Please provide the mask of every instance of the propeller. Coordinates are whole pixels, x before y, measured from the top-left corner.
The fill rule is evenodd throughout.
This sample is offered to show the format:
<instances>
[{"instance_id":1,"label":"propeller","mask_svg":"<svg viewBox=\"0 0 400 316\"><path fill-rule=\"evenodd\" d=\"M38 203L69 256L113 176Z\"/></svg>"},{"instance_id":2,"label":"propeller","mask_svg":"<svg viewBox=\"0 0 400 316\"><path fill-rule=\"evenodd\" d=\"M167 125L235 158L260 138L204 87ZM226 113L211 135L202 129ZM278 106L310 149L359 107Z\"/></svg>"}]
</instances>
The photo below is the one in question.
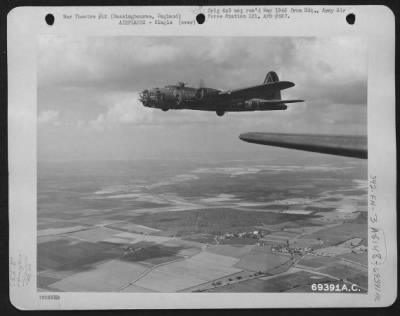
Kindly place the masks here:
<instances>
[{"instance_id":1,"label":"propeller","mask_svg":"<svg viewBox=\"0 0 400 316\"><path fill-rule=\"evenodd\" d=\"M143 103L144 104L148 102L149 98L149 92L147 89L139 93L139 101Z\"/></svg>"}]
</instances>

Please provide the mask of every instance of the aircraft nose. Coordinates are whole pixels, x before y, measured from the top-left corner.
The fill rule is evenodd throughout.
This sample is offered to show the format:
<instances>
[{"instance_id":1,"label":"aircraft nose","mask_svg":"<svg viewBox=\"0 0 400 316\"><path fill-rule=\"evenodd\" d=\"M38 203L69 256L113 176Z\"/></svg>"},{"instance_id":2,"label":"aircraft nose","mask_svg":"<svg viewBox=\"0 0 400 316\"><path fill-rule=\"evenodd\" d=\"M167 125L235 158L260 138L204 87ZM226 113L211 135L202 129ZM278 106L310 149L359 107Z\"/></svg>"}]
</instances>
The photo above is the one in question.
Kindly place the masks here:
<instances>
[{"instance_id":1,"label":"aircraft nose","mask_svg":"<svg viewBox=\"0 0 400 316\"><path fill-rule=\"evenodd\" d=\"M149 91L146 89L139 93L139 101L145 106L147 106L149 101Z\"/></svg>"}]
</instances>

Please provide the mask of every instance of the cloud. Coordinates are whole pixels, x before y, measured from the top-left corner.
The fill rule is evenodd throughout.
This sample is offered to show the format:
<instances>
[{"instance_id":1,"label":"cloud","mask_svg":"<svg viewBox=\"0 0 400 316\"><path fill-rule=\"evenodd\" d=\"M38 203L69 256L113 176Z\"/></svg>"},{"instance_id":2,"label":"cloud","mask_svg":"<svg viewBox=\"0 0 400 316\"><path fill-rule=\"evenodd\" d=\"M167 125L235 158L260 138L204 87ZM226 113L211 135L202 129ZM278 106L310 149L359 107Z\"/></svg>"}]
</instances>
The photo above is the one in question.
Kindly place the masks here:
<instances>
[{"instance_id":1,"label":"cloud","mask_svg":"<svg viewBox=\"0 0 400 316\"><path fill-rule=\"evenodd\" d=\"M319 104L319 106L329 105L333 103L336 104L362 105L367 106L367 82L365 79L361 80L344 81L331 82L327 83L318 81L318 78L312 78L308 83L301 87L298 87L298 92L306 101Z\"/></svg>"},{"instance_id":2,"label":"cloud","mask_svg":"<svg viewBox=\"0 0 400 316\"><path fill-rule=\"evenodd\" d=\"M89 120L89 126L97 129L106 128L111 128L116 125L120 124L139 124L151 122L152 118L152 111L148 111L142 106L138 100L138 93L133 93L128 96L125 95L124 98L119 100L115 103L108 106L106 111L100 114L93 120Z\"/></svg>"},{"instance_id":3,"label":"cloud","mask_svg":"<svg viewBox=\"0 0 400 316\"><path fill-rule=\"evenodd\" d=\"M137 80L137 74L141 74L142 69L150 65L154 66L176 60L184 51L177 46L143 37L110 37L106 38L100 37L92 37L85 39L74 39L58 37L41 37L39 41L39 68L38 77L40 86L82 87L83 86L112 89L119 88L126 89L125 83Z\"/></svg>"},{"instance_id":4,"label":"cloud","mask_svg":"<svg viewBox=\"0 0 400 316\"><path fill-rule=\"evenodd\" d=\"M38 118L38 123L42 124L46 123L50 123L57 124L59 116L59 114L57 111L51 110L47 110L49 111L43 111L39 113Z\"/></svg>"},{"instance_id":5,"label":"cloud","mask_svg":"<svg viewBox=\"0 0 400 316\"><path fill-rule=\"evenodd\" d=\"M355 82L366 82L366 45L360 38L290 38L216 37L93 37L86 39L44 38L39 41L39 87L57 89L65 93L67 89L80 91L84 88L87 93L122 92L140 91L146 88L183 81L196 86L203 80L207 86L225 89L233 89L260 83L268 70L276 70L283 80L294 81L302 90L306 97L312 97L317 90L332 94ZM354 97L347 93L351 104ZM354 90L353 95L360 91Z\"/></svg>"},{"instance_id":6,"label":"cloud","mask_svg":"<svg viewBox=\"0 0 400 316\"><path fill-rule=\"evenodd\" d=\"M237 143L237 135L247 131L330 133L366 133L367 75L367 46L363 39L351 37L318 38L314 37L108 37L74 38L43 36L39 38L38 65L38 105L40 122L54 122L50 124L42 124L41 148L63 142L64 153L73 148L91 154L96 146L96 155L112 151L124 158L133 141L137 152L158 150L171 151L187 150L212 151L250 148ZM283 99L304 99L306 103L290 104L288 111L237 113L226 113L224 117L217 117L215 113L188 110L163 112L159 110L143 107L138 100L138 92L144 89L183 81L196 87L202 80L206 86L221 89L235 89L261 83L269 70L275 70L281 79L295 82L295 87L282 91ZM55 134L54 124L59 125Z\"/></svg>"}]
</instances>

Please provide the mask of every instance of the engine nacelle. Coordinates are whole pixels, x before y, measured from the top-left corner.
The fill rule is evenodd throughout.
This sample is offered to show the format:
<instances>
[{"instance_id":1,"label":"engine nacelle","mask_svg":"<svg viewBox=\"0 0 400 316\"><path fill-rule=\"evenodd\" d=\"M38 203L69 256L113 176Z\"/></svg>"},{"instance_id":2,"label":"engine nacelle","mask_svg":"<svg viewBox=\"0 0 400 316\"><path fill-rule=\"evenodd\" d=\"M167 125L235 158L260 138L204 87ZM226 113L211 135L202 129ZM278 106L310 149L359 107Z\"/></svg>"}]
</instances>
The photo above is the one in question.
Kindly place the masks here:
<instances>
[{"instance_id":1,"label":"engine nacelle","mask_svg":"<svg viewBox=\"0 0 400 316\"><path fill-rule=\"evenodd\" d=\"M162 92L163 97L163 101L167 103L175 103L176 97L176 93L175 95L174 91L168 89L164 89Z\"/></svg>"},{"instance_id":2,"label":"engine nacelle","mask_svg":"<svg viewBox=\"0 0 400 316\"><path fill-rule=\"evenodd\" d=\"M176 89L174 95L175 93L176 104L178 105L182 105L185 103L192 103L197 101L198 99L197 93L197 89L185 87L183 88L178 88Z\"/></svg>"}]
</instances>

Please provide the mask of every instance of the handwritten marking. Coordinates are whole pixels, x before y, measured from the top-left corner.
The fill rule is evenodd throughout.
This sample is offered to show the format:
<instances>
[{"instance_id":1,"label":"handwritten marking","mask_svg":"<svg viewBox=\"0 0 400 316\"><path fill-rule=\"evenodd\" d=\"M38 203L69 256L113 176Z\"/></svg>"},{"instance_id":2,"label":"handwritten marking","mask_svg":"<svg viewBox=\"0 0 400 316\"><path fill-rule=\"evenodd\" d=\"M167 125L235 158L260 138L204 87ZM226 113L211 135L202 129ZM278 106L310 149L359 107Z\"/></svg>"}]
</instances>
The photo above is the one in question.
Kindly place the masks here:
<instances>
[{"instance_id":1,"label":"handwritten marking","mask_svg":"<svg viewBox=\"0 0 400 316\"><path fill-rule=\"evenodd\" d=\"M372 275L373 287L374 291L373 296L375 302L379 302L382 298L382 276L380 270L380 266L385 262L387 253L386 252L386 242L384 230L380 227L379 218L379 211L377 193L378 188L376 175L370 175L368 183L369 189L369 195L368 199L369 203L369 231L371 243L370 247L370 262L372 266Z\"/></svg>"},{"instance_id":2,"label":"handwritten marking","mask_svg":"<svg viewBox=\"0 0 400 316\"><path fill-rule=\"evenodd\" d=\"M9 273L10 287L17 287L19 288L28 286L30 284L32 277L32 267L29 261L27 255L20 254L16 256L10 256L9 261Z\"/></svg>"}]
</instances>

